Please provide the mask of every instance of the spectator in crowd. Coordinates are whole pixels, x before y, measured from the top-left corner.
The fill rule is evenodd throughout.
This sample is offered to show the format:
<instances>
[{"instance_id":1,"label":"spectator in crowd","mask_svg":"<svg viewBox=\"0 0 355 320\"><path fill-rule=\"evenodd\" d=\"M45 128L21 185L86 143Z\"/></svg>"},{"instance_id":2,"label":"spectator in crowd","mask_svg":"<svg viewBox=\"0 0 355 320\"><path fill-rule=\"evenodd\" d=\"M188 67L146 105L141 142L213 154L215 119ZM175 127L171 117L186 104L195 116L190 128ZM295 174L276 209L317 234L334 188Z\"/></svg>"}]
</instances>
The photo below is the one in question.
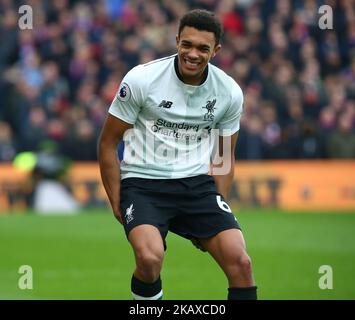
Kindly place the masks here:
<instances>
[{"instance_id":1,"label":"spectator in crowd","mask_svg":"<svg viewBox=\"0 0 355 320\"><path fill-rule=\"evenodd\" d=\"M344 135L339 135L343 114L348 116L347 132L351 135L354 130L354 112L347 111L354 108L355 88L355 1L251 0L183 0L179 1L163 0L158 1L132 0L100 0L22 1L0 0L0 120L9 124L18 152L34 149L42 139L52 138L59 143L61 150L67 150L74 160L96 160L96 155L90 151L85 155L69 151L68 141L75 143L81 140L83 131L89 145L97 138L97 129L101 127L108 107L117 90L117 85L123 77L134 65L175 53L175 43L168 36L177 26L179 17L190 9L199 7L214 11L223 21L225 32L222 43L223 51L213 63L230 73L241 86L245 94L244 112L239 142L237 148L237 156L248 159L303 158L341 158L345 155L325 146L332 145L335 136L346 139ZM22 4L32 5L34 14L34 30L19 30L18 25L18 7ZM323 30L318 27L319 16L318 9L321 4L332 5L334 17L333 30ZM86 124L79 129L74 129L78 122ZM273 108L265 110L265 104L272 104Z\"/></svg>"},{"instance_id":2,"label":"spectator in crowd","mask_svg":"<svg viewBox=\"0 0 355 320\"><path fill-rule=\"evenodd\" d=\"M317 129L314 126L312 121L305 121L303 124L301 133L300 142L298 146L298 158L305 159L317 159L325 157L325 149L324 140Z\"/></svg>"},{"instance_id":3,"label":"spectator in crowd","mask_svg":"<svg viewBox=\"0 0 355 320\"><path fill-rule=\"evenodd\" d=\"M336 130L331 134L329 138L327 148L328 146L328 153L330 158L334 158L353 159L355 158L355 134L352 128L352 118L345 112L339 116L337 127Z\"/></svg>"},{"instance_id":4,"label":"spectator in crowd","mask_svg":"<svg viewBox=\"0 0 355 320\"><path fill-rule=\"evenodd\" d=\"M78 121L73 129L67 136L64 145L63 149L63 153L70 158L75 159L81 161L85 161L96 160L97 149L96 134L95 129L92 122L86 119Z\"/></svg>"},{"instance_id":5,"label":"spectator in crowd","mask_svg":"<svg viewBox=\"0 0 355 320\"><path fill-rule=\"evenodd\" d=\"M0 162L7 162L12 161L16 154L16 146L15 142L13 138L12 130L9 124L0 121Z\"/></svg>"},{"instance_id":6,"label":"spectator in crowd","mask_svg":"<svg viewBox=\"0 0 355 320\"><path fill-rule=\"evenodd\" d=\"M22 142L21 147L21 151L26 151L37 150L41 142L46 139L46 134L47 122L48 120L44 109L41 105L37 105L32 107L29 111L29 113L22 125L21 130Z\"/></svg>"}]
</instances>

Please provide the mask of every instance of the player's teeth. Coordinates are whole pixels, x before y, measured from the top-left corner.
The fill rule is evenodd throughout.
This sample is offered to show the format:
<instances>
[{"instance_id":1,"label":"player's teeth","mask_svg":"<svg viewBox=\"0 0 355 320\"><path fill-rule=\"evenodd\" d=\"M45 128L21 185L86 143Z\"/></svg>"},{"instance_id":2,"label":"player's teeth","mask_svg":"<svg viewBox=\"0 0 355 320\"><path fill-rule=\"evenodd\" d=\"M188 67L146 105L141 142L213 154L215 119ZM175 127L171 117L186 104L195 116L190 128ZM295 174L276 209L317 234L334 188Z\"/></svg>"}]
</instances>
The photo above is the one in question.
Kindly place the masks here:
<instances>
[{"instance_id":1,"label":"player's teeth","mask_svg":"<svg viewBox=\"0 0 355 320\"><path fill-rule=\"evenodd\" d=\"M189 60L185 60L188 65L197 66L197 63L193 63L188 61Z\"/></svg>"}]
</instances>

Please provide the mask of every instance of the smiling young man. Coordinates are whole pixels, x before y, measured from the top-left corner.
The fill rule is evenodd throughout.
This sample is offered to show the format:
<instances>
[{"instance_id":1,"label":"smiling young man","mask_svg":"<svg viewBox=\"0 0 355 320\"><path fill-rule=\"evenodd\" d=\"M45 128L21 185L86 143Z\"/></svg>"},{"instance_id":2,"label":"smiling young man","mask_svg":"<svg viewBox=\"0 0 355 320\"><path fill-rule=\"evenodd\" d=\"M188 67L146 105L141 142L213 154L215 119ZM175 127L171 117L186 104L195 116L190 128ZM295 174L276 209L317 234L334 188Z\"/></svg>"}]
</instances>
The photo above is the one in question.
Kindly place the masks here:
<instances>
[{"instance_id":1,"label":"smiling young man","mask_svg":"<svg viewBox=\"0 0 355 320\"><path fill-rule=\"evenodd\" d=\"M166 246L165 240L167 233L171 231L192 241L195 246L211 255L223 270L228 280L228 299L256 299L256 287L253 279L251 263L239 225L225 199L228 195L232 183L234 171L234 149L236 144L243 101L242 91L234 80L209 62L221 50L220 40L222 32L221 23L213 13L203 10L192 10L182 17L176 39L178 54L134 67L124 78L110 107L108 116L101 133L99 144L99 161L102 180L115 216L124 227L128 239L134 251L136 266L132 277L131 288L134 299L161 299L163 293L160 275ZM125 144L124 154L121 163L117 158L117 144L123 140ZM216 154L222 161L209 175L211 160ZM219 130L217 140L211 139L215 130ZM220 147L216 153L216 140Z\"/></svg>"}]
</instances>

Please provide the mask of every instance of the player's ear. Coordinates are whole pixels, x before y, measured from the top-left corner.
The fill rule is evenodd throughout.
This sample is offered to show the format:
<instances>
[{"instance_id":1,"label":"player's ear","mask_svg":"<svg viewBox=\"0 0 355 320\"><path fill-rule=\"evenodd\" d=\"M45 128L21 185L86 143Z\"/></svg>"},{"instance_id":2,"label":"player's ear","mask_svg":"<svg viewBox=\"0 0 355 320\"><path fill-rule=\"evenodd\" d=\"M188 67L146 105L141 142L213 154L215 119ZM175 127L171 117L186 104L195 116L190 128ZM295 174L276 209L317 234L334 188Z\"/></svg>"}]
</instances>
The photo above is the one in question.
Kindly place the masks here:
<instances>
[{"instance_id":1,"label":"player's ear","mask_svg":"<svg viewBox=\"0 0 355 320\"><path fill-rule=\"evenodd\" d=\"M178 33L176 36L176 44L178 47L180 39L179 34Z\"/></svg>"},{"instance_id":2,"label":"player's ear","mask_svg":"<svg viewBox=\"0 0 355 320\"><path fill-rule=\"evenodd\" d=\"M221 48L222 47L221 44L219 44L215 46L214 51L212 55L212 58L214 58Z\"/></svg>"}]
</instances>

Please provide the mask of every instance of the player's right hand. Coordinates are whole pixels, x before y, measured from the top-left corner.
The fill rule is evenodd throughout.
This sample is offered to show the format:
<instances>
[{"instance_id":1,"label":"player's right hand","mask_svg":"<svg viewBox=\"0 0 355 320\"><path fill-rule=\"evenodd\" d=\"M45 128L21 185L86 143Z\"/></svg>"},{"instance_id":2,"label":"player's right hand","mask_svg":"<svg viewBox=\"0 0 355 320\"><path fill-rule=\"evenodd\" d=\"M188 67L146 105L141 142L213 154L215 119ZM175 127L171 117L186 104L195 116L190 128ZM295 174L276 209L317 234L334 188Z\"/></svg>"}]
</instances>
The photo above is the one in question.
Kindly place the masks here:
<instances>
[{"instance_id":1,"label":"player's right hand","mask_svg":"<svg viewBox=\"0 0 355 320\"><path fill-rule=\"evenodd\" d=\"M123 224L122 220L122 216L120 210L114 210L113 212L116 219L122 224Z\"/></svg>"}]
</instances>

